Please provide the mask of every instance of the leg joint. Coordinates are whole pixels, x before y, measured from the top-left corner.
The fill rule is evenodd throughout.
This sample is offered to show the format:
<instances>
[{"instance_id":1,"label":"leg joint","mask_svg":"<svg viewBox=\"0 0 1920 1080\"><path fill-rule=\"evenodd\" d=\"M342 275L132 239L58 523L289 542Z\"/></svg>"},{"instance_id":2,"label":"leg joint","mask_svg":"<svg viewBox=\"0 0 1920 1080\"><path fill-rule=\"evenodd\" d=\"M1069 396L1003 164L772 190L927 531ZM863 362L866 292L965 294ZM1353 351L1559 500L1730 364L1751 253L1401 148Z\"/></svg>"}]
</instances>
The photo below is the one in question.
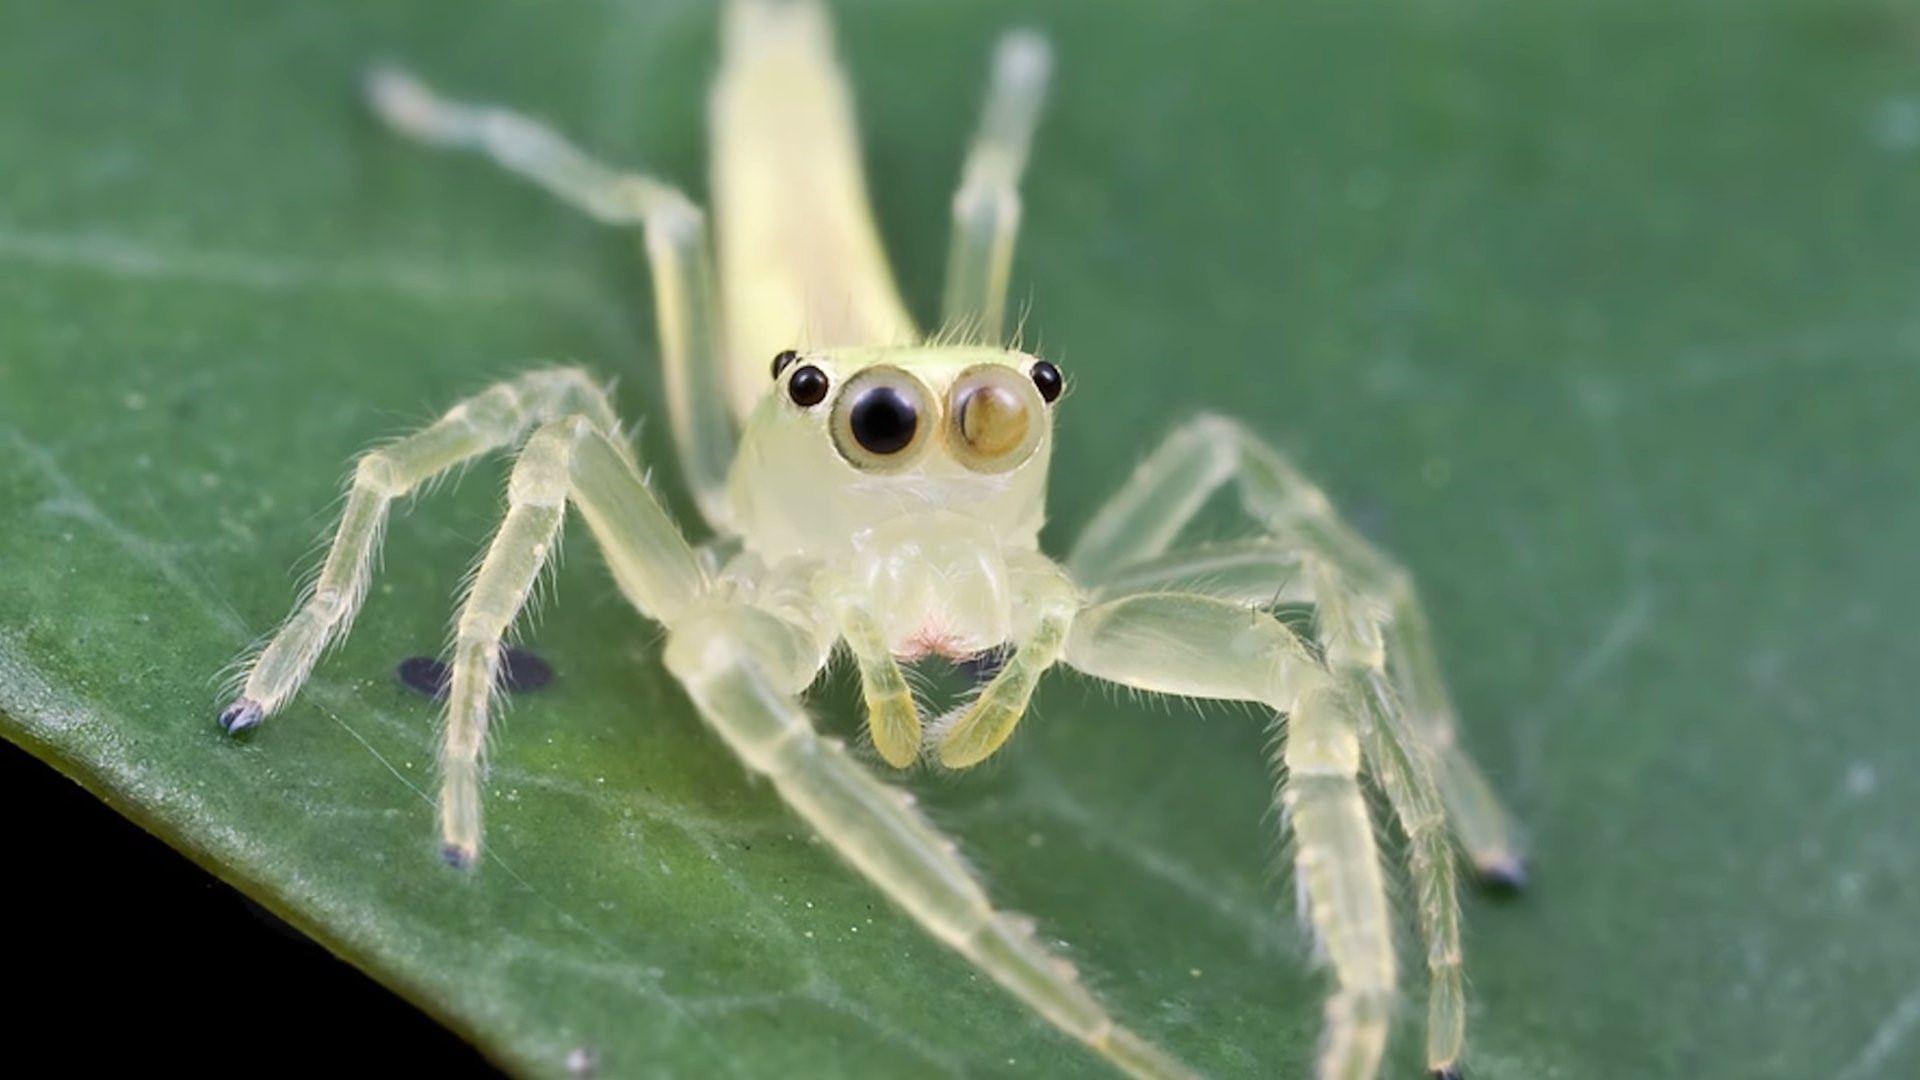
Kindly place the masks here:
<instances>
[{"instance_id":1,"label":"leg joint","mask_svg":"<svg viewBox=\"0 0 1920 1080\"><path fill-rule=\"evenodd\" d=\"M383 449L370 451L359 458L355 466L354 481L355 486L372 492L384 499L391 499L406 493L410 486L401 468L390 453Z\"/></svg>"}]
</instances>

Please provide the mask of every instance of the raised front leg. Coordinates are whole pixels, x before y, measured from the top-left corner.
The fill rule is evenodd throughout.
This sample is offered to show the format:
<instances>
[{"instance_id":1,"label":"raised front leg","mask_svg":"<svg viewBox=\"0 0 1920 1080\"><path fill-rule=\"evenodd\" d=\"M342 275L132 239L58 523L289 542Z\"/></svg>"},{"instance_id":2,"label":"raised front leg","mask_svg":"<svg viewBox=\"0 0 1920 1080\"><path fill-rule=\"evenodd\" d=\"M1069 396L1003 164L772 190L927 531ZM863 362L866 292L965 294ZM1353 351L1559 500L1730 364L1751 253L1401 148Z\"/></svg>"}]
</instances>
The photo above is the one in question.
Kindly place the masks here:
<instances>
[{"instance_id":1,"label":"raised front leg","mask_svg":"<svg viewBox=\"0 0 1920 1080\"><path fill-rule=\"evenodd\" d=\"M701 210L675 188L651 176L617 171L590 158L543 124L501 107L449 102L403 71L382 67L368 76L367 93L375 112L397 132L434 146L478 151L597 220L612 224L643 225L653 278L665 390L674 444L687 479L704 517L718 528L728 519L724 484L738 438L726 403L725 356L719 335L712 260Z\"/></svg>"},{"instance_id":2,"label":"raised front leg","mask_svg":"<svg viewBox=\"0 0 1920 1080\"><path fill-rule=\"evenodd\" d=\"M1392 924L1377 846L1359 781L1364 707L1293 633L1272 616L1230 602L1191 594L1155 593L1107 601L1081 612L1064 647L1066 663L1091 675L1131 688L1185 696L1255 702L1274 710L1274 727L1286 735L1275 761L1275 801L1293 831L1295 868L1310 923L1332 968L1336 989L1329 1001L1318 1075L1326 1080L1369 1080L1376 1074L1387 1039L1395 982Z\"/></svg>"},{"instance_id":3,"label":"raised front leg","mask_svg":"<svg viewBox=\"0 0 1920 1080\"><path fill-rule=\"evenodd\" d=\"M1029 31L1014 31L1001 39L995 52L986 105L951 206L953 221L943 307L942 332L955 340L1002 344L1012 259L1021 213L1019 188L1052 63L1047 40Z\"/></svg>"}]
</instances>

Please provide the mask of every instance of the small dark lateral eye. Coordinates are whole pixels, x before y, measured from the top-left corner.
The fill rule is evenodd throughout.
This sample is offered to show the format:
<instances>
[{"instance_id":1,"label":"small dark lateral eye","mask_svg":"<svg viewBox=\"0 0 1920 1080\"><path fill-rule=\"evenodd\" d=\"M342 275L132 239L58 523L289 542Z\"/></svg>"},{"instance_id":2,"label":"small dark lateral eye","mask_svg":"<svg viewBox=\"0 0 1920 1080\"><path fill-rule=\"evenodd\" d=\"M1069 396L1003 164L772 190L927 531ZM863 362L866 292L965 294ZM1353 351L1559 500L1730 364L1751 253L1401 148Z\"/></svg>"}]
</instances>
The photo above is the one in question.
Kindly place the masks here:
<instances>
[{"instance_id":1,"label":"small dark lateral eye","mask_svg":"<svg viewBox=\"0 0 1920 1080\"><path fill-rule=\"evenodd\" d=\"M795 370L789 379L788 392L790 398L797 406L810 407L816 405L826 397L829 387L829 381L825 373L810 363Z\"/></svg>"},{"instance_id":2,"label":"small dark lateral eye","mask_svg":"<svg viewBox=\"0 0 1920 1080\"><path fill-rule=\"evenodd\" d=\"M789 349L781 351L774 356L771 365L771 376L777 380L787 368L799 359L797 351Z\"/></svg>"},{"instance_id":3,"label":"small dark lateral eye","mask_svg":"<svg viewBox=\"0 0 1920 1080\"><path fill-rule=\"evenodd\" d=\"M1064 389L1064 379L1059 369L1050 362L1042 360L1035 363L1030 370L1030 376L1044 401L1051 403L1058 399Z\"/></svg>"},{"instance_id":4,"label":"small dark lateral eye","mask_svg":"<svg viewBox=\"0 0 1920 1080\"><path fill-rule=\"evenodd\" d=\"M862 392L852 407L848 420L849 430L861 447L874 454L887 455L899 452L912 443L917 427L917 411L912 400L900 391L890 386L877 386Z\"/></svg>"}]
</instances>

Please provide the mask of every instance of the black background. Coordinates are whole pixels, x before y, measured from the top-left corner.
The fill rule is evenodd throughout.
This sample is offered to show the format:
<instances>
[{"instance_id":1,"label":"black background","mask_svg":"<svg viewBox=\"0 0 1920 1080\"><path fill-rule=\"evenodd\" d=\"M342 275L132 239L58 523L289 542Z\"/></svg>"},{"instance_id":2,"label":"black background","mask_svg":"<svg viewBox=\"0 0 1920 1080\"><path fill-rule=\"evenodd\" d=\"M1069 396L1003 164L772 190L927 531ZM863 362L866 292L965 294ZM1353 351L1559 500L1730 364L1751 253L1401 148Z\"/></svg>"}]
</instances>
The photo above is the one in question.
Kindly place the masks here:
<instances>
[{"instance_id":1,"label":"black background","mask_svg":"<svg viewBox=\"0 0 1920 1080\"><path fill-rule=\"evenodd\" d=\"M0 740L0 844L5 850L0 907L8 947L0 964L9 990L5 1010L11 1056L58 1065L58 1072L88 1073L103 1067L188 1068L203 1074L428 1068L437 1076L498 1076L475 1051L423 1014L207 873L20 748Z\"/></svg>"}]
</instances>

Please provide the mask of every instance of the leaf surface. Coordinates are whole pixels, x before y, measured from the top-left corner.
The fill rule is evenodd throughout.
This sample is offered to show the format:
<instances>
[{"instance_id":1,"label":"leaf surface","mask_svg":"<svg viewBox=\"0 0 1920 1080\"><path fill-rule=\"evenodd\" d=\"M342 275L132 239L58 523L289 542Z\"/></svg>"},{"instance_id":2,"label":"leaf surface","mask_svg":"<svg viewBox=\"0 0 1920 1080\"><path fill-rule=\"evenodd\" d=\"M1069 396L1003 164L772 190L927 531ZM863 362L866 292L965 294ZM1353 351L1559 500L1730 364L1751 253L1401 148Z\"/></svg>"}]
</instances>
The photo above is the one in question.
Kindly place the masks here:
<instances>
[{"instance_id":1,"label":"leaf surface","mask_svg":"<svg viewBox=\"0 0 1920 1080\"><path fill-rule=\"evenodd\" d=\"M1236 412L1297 456L1424 584L1469 741L1533 833L1539 885L1518 905L1468 903L1472 1058L1478 1076L1904 1076L1920 1070L1920 871L1911 612L1920 609L1920 18L1896 3L1383 3L1187 8L1130 1L1043 7L859 3L840 13L883 224L913 303L930 313L944 256L945 210L994 32L1018 18L1054 34L1061 68L1029 183L1020 267L1028 340L1072 373L1055 468L1055 551L1166 425L1205 407ZM630 236L598 229L478 164L397 145L359 113L352 90L365 62L398 56L448 88L546 114L600 152L702 186L701 118L714 21L703 5L436 3L149 6L118 1L0 11L0 731L524 1073L557 1075L584 1048L612 1075L1103 1075L1099 1066L907 923L818 844L710 738L658 664L656 630L619 604L581 533L528 643L560 673L551 689L518 698L495 746L488 862L465 880L432 857L433 705L395 685L394 665L440 644L454 589L497 512L499 470L487 465L398 518L360 627L294 706L239 744L215 732L216 673L283 614L351 456L495 378L557 358L621 375L620 404L669 478L645 277ZM1035 913L1125 1019L1220 1076L1297 1074L1312 1057L1322 989L1287 923L1259 723L1243 711L1141 702L1060 677L1002 760L969 774L909 778L1011 908ZM1417 1065L1417 1008L1407 1008L1396 1042L1396 1076ZM854 732L843 681L822 696L823 725Z\"/></svg>"}]
</instances>

